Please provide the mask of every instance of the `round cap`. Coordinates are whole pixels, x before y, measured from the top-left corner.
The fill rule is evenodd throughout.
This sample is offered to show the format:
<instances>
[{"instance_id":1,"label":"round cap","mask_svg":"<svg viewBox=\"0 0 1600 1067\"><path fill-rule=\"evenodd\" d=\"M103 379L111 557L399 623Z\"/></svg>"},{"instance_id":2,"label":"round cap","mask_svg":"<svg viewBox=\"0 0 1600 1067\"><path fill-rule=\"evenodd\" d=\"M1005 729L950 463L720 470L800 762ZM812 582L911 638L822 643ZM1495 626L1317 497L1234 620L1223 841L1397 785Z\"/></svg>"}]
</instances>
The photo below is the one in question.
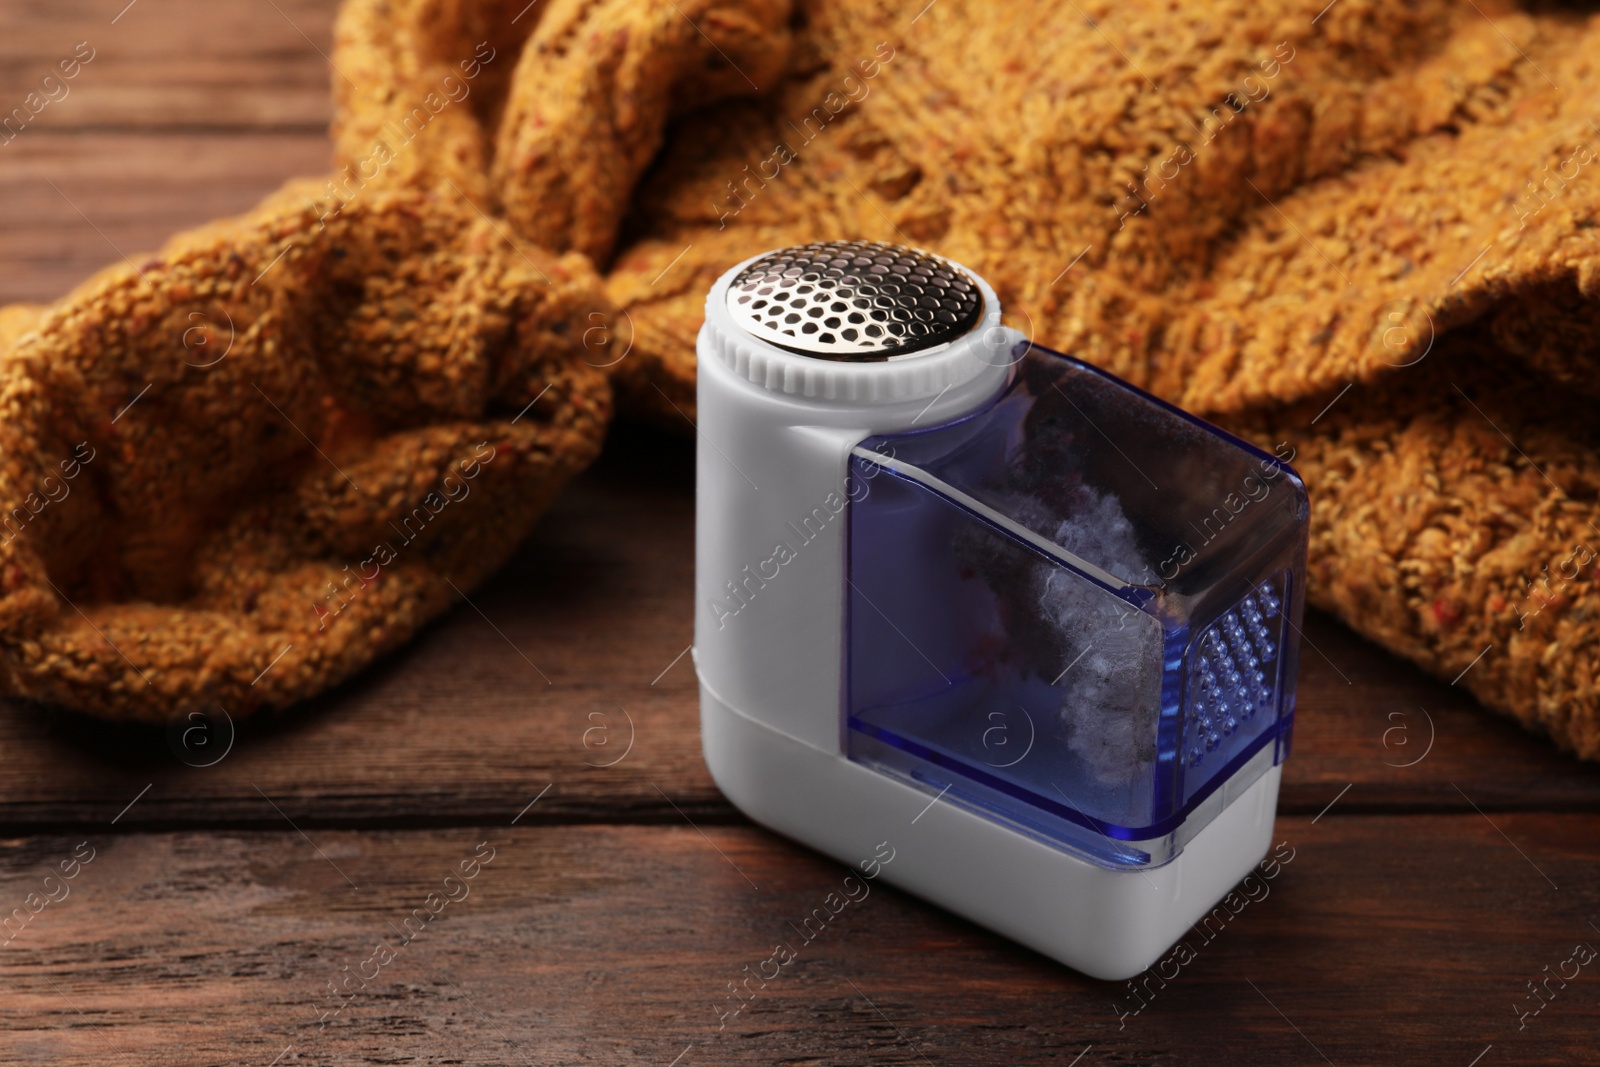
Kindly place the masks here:
<instances>
[{"instance_id":1,"label":"round cap","mask_svg":"<svg viewBox=\"0 0 1600 1067\"><path fill-rule=\"evenodd\" d=\"M762 254L738 264L722 275L707 295L697 350L701 370L719 364L737 377L771 393L830 406L878 408L868 421L876 432L898 428L901 413L886 410L900 404L918 418L955 417L1003 389L1019 352L1022 335L1002 324L999 300L989 284L957 263L905 246L858 241L842 241L796 246ZM853 426L864 416L849 414Z\"/></svg>"},{"instance_id":2,"label":"round cap","mask_svg":"<svg viewBox=\"0 0 1600 1067\"><path fill-rule=\"evenodd\" d=\"M875 362L914 356L949 344L979 326L985 302L976 279L944 259L908 246L862 241L836 241L795 246L768 253L745 265L729 283L725 304L734 324L754 337L804 356L844 362Z\"/></svg>"}]
</instances>

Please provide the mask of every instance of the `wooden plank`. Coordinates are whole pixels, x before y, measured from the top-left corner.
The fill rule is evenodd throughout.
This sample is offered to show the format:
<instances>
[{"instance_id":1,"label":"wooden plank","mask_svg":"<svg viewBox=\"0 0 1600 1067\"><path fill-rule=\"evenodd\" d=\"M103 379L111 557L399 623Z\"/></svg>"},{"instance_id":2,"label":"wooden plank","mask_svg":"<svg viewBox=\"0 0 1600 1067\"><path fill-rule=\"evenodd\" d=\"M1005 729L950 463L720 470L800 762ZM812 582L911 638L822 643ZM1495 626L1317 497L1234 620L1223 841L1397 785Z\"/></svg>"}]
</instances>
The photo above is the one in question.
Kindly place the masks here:
<instances>
[{"instance_id":1,"label":"wooden plank","mask_svg":"<svg viewBox=\"0 0 1600 1067\"><path fill-rule=\"evenodd\" d=\"M149 784L150 791L121 825L150 827L282 825L256 789L264 790L298 822L322 826L453 824L508 818L548 784L553 791L530 818L544 820L677 819L663 792L698 820L727 821L736 817L715 790L699 754L697 689L687 648L692 636L692 440L635 428L619 430L601 463L563 498L510 567L472 598L495 625L464 605L389 660L314 707L241 728L235 749L213 767L186 766L212 760L226 742L224 723L173 750L161 732L131 731L17 706L0 707L0 824L18 829L102 823ZM1328 659L1309 649L1304 653L1295 750L1285 769L1282 811L1315 814L1337 797L1339 810L1386 811L1413 805L1449 810L1525 808L1600 810L1600 773L1475 707L1460 691L1431 680L1322 617L1312 617L1306 633ZM1423 757L1428 730L1425 707L1438 734L1431 750Z\"/></svg>"},{"instance_id":2,"label":"wooden plank","mask_svg":"<svg viewBox=\"0 0 1600 1067\"><path fill-rule=\"evenodd\" d=\"M19 138L1 154L41 133L83 129L292 128L312 133L325 127L331 114L329 60L336 0L272 0L260 3L217 3L198 0L59 0L48 4L7 4L0 8L0 117L24 106L27 128L10 127Z\"/></svg>"},{"instance_id":3,"label":"wooden plank","mask_svg":"<svg viewBox=\"0 0 1600 1067\"><path fill-rule=\"evenodd\" d=\"M423 831L107 834L105 829L4 843L0 858L0 906L17 907L81 841L95 851L59 903L48 905L0 950L0 1061L67 1065L389 1063L721 1065L725 1063L1200 1064L1472 1064L1538 1064L1591 1062L1600 1014L1600 964L1562 967L1580 941L1600 946L1592 921L1599 907L1600 816L1504 814L1496 827L1474 815L1286 818L1278 831L1290 861L1251 888L1254 899L1185 938L1191 952L1157 970L1137 999L1126 984L1091 981L878 882L806 939L799 924L845 883L846 869L757 829L730 827L476 827ZM494 854L408 945L399 928L485 840ZM1539 1014L1518 1020L1534 1003L1525 984L1565 969ZM328 985L364 968L343 1002L327 996ZM783 941L798 957L782 968L762 965ZM742 1008L729 987L764 969L769 981L751 980ZM896 852L925 846L910 825ZM396 955L368 965L381 941Z\"/></svg>"},{"instance_id":4,"label":"wooden plank","mask_svg":"<svg viewBox=\"0 0 1600 1067\"><path fill-rule=\"evenodd\" d=\"M1340 807L1376 811L1407 809L1464 810L1475 804L1488 809L1600 810L1600 767L1558 751L1550 742L1481 707L1462 689L1428 677L1409 663L1388 654L1326 615L1310 616L1303 645L1293 751L1285 766L1281 809L1315 813L1338 795Z\"/></svg>"},{"instance_id":5,"label":"wooden plank","mask_svg":"<svg viewBox=\"0 0 1600 1067\"><path fill-rule=\"evenodd\" d=\"M0 11L0 123L11 114L11 128L0 127L0 196L6 224L0 228L0 303L53 301L95 270L124 256L136 259L180 230L247 209L290 176L325 174L332 158L325 131L331 112L328 63L335 0L278 0L261 4L216 4L198 0L72 0L53 5L8 5ZM94 55L74 76L44 91L41 79L75 56L84 40ZM11 113L17 106L30 109L21 120Z\"/></svg>"},{"instance_id":6,"label":"wooden plank","mask_svg":"<svg viewBox=\"0 0 1600 1067\"><path fill-rule=\"evenodd\" d=\"M330 166L330 147L321 133L242 133L225 136L188 134L116 133L65 135L39 131L0 149L0 196L5 224L0 227L0 305L18 302L46 303L57 299L95 271L126 256L136 262L175 233L222 216L245 211L291 176L325 174Z\"/></svg>"}]
</instances>

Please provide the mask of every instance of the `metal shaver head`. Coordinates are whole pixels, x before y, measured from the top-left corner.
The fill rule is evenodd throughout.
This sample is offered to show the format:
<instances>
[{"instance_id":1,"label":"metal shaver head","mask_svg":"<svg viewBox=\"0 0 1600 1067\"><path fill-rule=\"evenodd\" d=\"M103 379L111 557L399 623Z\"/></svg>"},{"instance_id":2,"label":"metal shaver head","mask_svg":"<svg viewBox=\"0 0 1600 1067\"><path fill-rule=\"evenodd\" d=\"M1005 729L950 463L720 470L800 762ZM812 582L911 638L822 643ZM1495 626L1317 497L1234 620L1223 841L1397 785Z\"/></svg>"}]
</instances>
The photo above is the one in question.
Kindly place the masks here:
<instances>
[{"instance_id":1,"label":"metal shaver head","mask_svg":"<svg viewBox=\"0 0 1600 1067\"><path fill-rule=\"evenodd\" d=\"M859 241L816 243L776 250L746 265L727 287L727 308L737 326L755 337L801 355L842 362L877 362L921 355L949 344L979 326L984 300L972 276L942 258L907 246Z\"/></svg>"}]
</instances>

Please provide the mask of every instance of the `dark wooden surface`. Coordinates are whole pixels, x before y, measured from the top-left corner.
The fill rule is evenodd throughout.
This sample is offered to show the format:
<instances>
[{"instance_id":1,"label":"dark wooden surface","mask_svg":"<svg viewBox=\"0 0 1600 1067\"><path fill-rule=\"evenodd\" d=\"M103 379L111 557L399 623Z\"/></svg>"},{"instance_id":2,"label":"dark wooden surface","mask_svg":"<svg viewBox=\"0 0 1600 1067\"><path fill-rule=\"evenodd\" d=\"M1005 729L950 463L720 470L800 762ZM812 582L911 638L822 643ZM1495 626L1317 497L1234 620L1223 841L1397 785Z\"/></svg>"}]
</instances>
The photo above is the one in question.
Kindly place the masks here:
<instances>
[{"instance_id":1,"label":"dark wooden surface","mask_svg":"<svg viewBox=\"0 0 1600 1067\"><path fill-rule=\"evenodd\" d=\"M0 1064L704 1064L725 1063L1552 1064L1600 1062L1600 966L1585 967L1534 1017L1526 983L1556 971L1580 941L1600 946L1600 770L1565 757L1321 616L1308 619L1294 757L1286 764L1278 831L1296 858L1213 942L1195 935L1196 958L1139 1006L1125 984L1093 982L886 886L850 909L736 1017L727 990L844 874L829 862L749 824L718 795L701 761L691 663L692 443L625 429L502 575L473 598L495 625L466 607L318 706L233 730L218 721L188 743L21 706L0 707L0 916L20 906L62 860L94 850L62 898L0 943ZM0 302L49 300L116 256L156 247L173 230L246 207L284 178L325 168L330 5L312 0L137 0L96 1L0 8L0 111L8 111L84 39L97 56L27 130L0 150ZM497 851L459 900L339 1007L328 995L483 841Z\"/></svg>"}]
</instances>

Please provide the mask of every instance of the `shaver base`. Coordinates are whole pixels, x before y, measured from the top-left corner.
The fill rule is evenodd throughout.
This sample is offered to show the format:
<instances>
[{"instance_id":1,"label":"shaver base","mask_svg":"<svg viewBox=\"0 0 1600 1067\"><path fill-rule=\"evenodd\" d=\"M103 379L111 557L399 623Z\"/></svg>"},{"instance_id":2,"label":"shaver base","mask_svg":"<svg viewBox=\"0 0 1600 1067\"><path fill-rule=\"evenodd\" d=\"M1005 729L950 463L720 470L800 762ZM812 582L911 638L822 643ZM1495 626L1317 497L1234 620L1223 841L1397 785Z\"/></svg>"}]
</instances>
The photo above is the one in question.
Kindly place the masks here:
<instances>
[{"instance_id":1,"label":"shaver base","mask_svg":"<svg viewBox=\"0 0 1600 1067\"><path fill-rule=\"evenodd\" d=\"M1116 870L1096 865L954 804L943 801L869 767L796 740L727 705L702 682L701 715L703 752L718 788L753 820L850 865L873 854L881 841L895 848L895 860L880 869L887 882L953 911L1092 977L1108 980L1130 979L1153 964L1265 857L1271 842L1281 768L1273 765L1191 839L1176 858L1160 867Z\"/></svg>"}]
</instances>

